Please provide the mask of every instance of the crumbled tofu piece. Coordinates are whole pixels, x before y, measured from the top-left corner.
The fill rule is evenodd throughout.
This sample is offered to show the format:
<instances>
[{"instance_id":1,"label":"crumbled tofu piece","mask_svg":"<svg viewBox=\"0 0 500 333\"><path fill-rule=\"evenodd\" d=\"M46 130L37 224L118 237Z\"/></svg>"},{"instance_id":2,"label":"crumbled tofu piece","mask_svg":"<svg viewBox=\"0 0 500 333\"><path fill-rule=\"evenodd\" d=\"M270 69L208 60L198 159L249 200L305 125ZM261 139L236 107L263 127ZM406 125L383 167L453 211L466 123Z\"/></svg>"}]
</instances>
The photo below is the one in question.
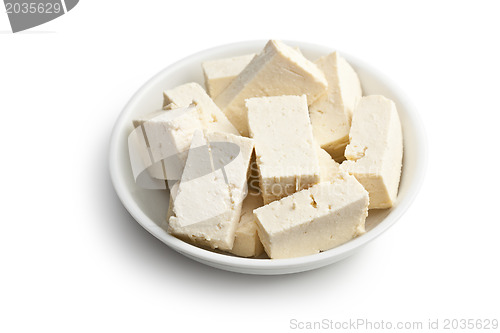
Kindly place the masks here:
<instances>
[{"instance_id":1,"label":"crumbled tofu piece","mask_svg":"<svg viewBox=\"0 0 500 333\"><path fill-rule=\"evenodd\" d=\"M341 169L355 176L370 194L370 208L390 208L396 200L402 167L403 145L403 138L400 120L394 102L382 96L373 95L362 98L355 109L350 134L350 143L347 147L345 153L347 160L341 164Z\"/></svg>"},{"instance_id":2,"label":"crumbled tofu piece","mask_svg":"<svg viewBox=\"0 0 500 333\"><path fill-rule=\"evenodd\" d=\"M307 106L306 95L300 96L281 96L252 98L247 100L249 127L251 136L255 141L256 160L260 173L260 182L264 203L274 201L317 183L320 179L319 172L320 172L316 144L313 139Z\"/></svg>"},{"instance_id":3,"label":"crumbled tofu piece","mask_svg":"<svg viewBox=\"0 0 500 333\"><path fill-rule=\"evenodd\" d=\"M344 150L349 141L349 134L353 110L362 95L361 85L357 74L344 58L340 56L336 51L319 59L315 63L325 74L328 84L328 91L310 106L310 114L314 137L319 144L324 149L336 160L340 163L344 158Z\"/></svg>"},{"instance_id":4,"label":"crumbled tofu piece","mask_svg":"<svg viewBox=\"0 0 500 333\"><path fill-rule=\"evenodd\" d=\"M203 88L197 83L187 83L170 90L164 91L164 108L168 108L174 106L180 107L187 106L193 103L196 104L200 113L200 119L205 129L210 132L224 132L239 135L238 131L219 108L208 95Z\"/></svg>"},{"instance_id":5,"label":"crumbled tofu piece","mask_svg":"<svg viewBox=\"0 0 500 333\"><path fill-rule=\"evenodd\" d=\"M282 258L289 258L310 255L336 247L352 239L365 232L365 222L368 212L369 199L368 194L361 184L353 176L343 173L332 182L322 182L314 186L254 210L257 221L259 236L269 257L273 259Z\"/></svg>"},{"instance_id":6,"label":"crumbled tofu piece","mask_svg":"<svg viewBox=\"0 0 500 333\"><path fill-rule=\"evenodd\" d=\"M313 103L320 96L325 93L328 84L323 73L316 65L305 58L301 53L279 41L270 40L262 52L253 59L248 65L215 100L216 103L240 132L243 136L248 136L248 129L247 110L245 106L245 100L254 97L290 95L299 95L306 94L309 104Z\"/></svg>"},{"instance_id":7,"label":"crumbled tofu piece","mask_svg":"<svg viewBox=\"0 0 500 333\"><path fill-rule=\"evenodd\" d=\"M204 74L206 87L211 98L216 98L241 72L250 62L254 58L256 54L249 54L235 57L206 61L202 63L202 66Z\"/></svg>"}]
</instances>

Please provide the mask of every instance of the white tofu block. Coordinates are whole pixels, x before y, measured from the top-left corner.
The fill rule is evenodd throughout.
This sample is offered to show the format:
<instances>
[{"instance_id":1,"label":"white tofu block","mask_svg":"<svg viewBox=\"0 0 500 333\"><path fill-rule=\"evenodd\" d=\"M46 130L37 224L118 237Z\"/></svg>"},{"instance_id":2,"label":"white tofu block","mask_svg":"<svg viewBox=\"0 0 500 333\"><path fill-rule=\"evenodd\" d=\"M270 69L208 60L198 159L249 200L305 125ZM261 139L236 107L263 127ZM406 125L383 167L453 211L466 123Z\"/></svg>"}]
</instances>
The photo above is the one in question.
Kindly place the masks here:
<instances>
[{"instance_id":1,"label":"white tofu block","mask_svg":"<svg viewBox=\"0 0 500 333\"><path fill-rule=\"evenodd\" d=\"M217 247L226 246L232 242L233 227L228 222L231 218L231 200L227 186L221 171L213 172L208 143L202 132L198 131L194 136L182 178L178 188L176 197L173 201L173 215L169 218L168 232L183 239L189 239L196 244Z\"/></svg>"},{"instance_id":2,"label":"white tofu block","mask_svg":"<svg viewBox=\"0 0 500 333\"><path fill-rule=\"evenodd\" d=\"M317 146L317 152L320 170L320 182L333 181L337 177L340 170L340 165L323 149Z\"/></svg>"},{"instance_id":3,"label":"white tofu block","mask_svg":"<svg viewBox=\"0 0 500 333\"><path fill-rule=\"evenodd\" d=\"M260 208L253 211L257 219L258 233L266 252L272 259L297 257L310 255L336 247L352 239L365 232L365 220L368 213L368 194L361 184L353 177L344 173L332 182L323 182Z\"/></svg>"},{"instance_id":4,"label":"white tofu block","mask_svg":"<svg viewBox=\"0 0 500 333\"><path fill-rule=\"evenodd\" d=\"M236 230L241 214L242 202L246 194L248 167L253 149L253 143L251 139L226 133L207 133L206 136L197 131L192 143L177 194L173 202L173 215L169 220L168 231L181 238L188 238L196 244L226 250L232 250Z\"/></svg>"},{"instance_id":5,"label":"white tofu block","mask_svg":"<svg viewBox=\"0 0 500 333\"><path fill-rule=\"evenodd\" d=\"M202 62L202 64L207 90L211 98L214 98L220 94L241 72L250 62L254 58L256 54L249 54L246 55L229 58L220 59Z\"/></svg>"},{"instance_id":6,"label":"white tofu block","mask_svg":"<svg viewBox=\"0 0 500 333\"><path fill-rule=\"evenodd\" d=\"M249 192L243 203L241 215L239 223L235 233L235 237L233 247L230 252L236 255L244 257L253 257L262 254L264 250L257 233L257 227L253 210L263 206L262 196L257 192Z\"/></svg>"},{"instance_id":7,"label":"white tofu block","mask_svg":"<svg viewBox=\"0 0 500 333\"><path fill-rule=\"evenodd\" d=\"M247 184L249 176L249 168L254 147L254 140L244 137L226 133L214 132L206 134L210 147L213 166L215 171L222 170L228 183L231 197L233 204L238 210L237 217L239 221L242 203L247 194L248 189Z\"/></svg>"},{"instance_id":8,"label":"white tofu block","mask_svg":"<svg viewBox=\"0 0 500 333\"><path fill-rule=\"evenodd\" d=\"M238 131L219 108L208 95L203 88L203 87L196 83L187 83L170 90L164 91L164 108L169 108L173 106L184 107L193 103L196 104L200 113L200 119L205 129L210 132L224 132L239 135Z\"/></svg>"},{"instance_id":9,"label":"white tofu block","mask_svg":"<svg viewBox=\"0 0 500 333\"><path fill-rule=\"evenodd\" d=\"M216 103L240 132L243 136L248 136L248 129L247 110L245 106L245 100L254 97L290 95L298 95L307 94L309 105L326 92L327 84L326 78L316 65L305 58L301 53L279 41L270 40L262 52L253 59L248 65L215 100Z\"/></svg>"},{"instance_id":10,"label":"white tofu block","mask_svg":"<svg viewBox=\"0 0 500 333\"><path fill-rule=\"evenodd\" d=\"M143 163L146 165L152 164L147 169L147 171L152 178L156 179L160 179L164 180L167 179L166 173L164 167L163 160L157 162L151 161L151 157L148 152L144 152L145 156L147 155L146 161ZM146 121L145 117L141 117L133 120L133 125L135 129L139 127ZM142 127L140 133L144 138L146 140L146 136ZM146 141L146 147L150 149L149 143Z\"/></svg>"},{"instance_id":11,"label":"white tofu block","mask_svg":"<svg viewBox=\"0 0 500 333\"><path fill-rule=\"evenodd\" d=\"M252 98L247 100L249 127L251 137L255 140L256 161L260 172L260 182L264 203L268 203L286 196L317 183L320 178L319 174L320 170L317 153L317 144L313 139L307 104L306 95L301 96L283 96Z\"/></svg>"},{"instance_id":12,"label":"white tofu block","mask_svg":"<svg viewBox=\"0 0 500 333\"><path fill-rule=\"evenodd\" d=\"M400 120L394 102L382 96L373 95L362 98L355 109L350 134L350 142L345 151L346 160L341 165L341 169L355 176L370 194L370 208L390 208L396 200L402 167L403 145L403 138Z\"/></svg>"},{"instance_id":13,"label":"white tofu block","mask_svg":"<svg viewBox=\"0 0 500 333\"><path fill-rule=\"evenodd\" d=\"M198 112L195 106L187 106L174 109L170 111L157 111L133 120L134 126L141 126L144 134L147 145L150 150L152 159L155 163L148 170L153 178L162 179L180 179L183 167L187 157L187 150L189 149L194 131L203 129L199 117Z\"/></svg>"},{"instance_id":14,"label":"white tofu block","mask_svg":"<svg viewBox=\"0 0 500 333\"><path fill-rule=\"evenodd\" d=\"M340 56L336 51L326 56L321 57L315 63L324 73L328 82L328 88L327 93L314 102L310 107L310 114L314 137L319 144L324 149L335 159L340 162L344 159L344 150L349 141L349 134L353 110L357 102L362 97L362 92L360 82L356 73L346 60Z\"/></svg>"},{"instance_id":15,"label":"white tofu block","mask_svg":"<svg viewBox=\"0 0 500 333\"><path fill-rule=\"evenodd\" d=\"M338 84L342 101L346 110L352 120L353 113L356 106L362 96L362 91L361 84L359 78L357 74L350 64L346 60L346 59L337 54L337 70ZM323 63L329 60L323 60L319 59L316 63L323 68Z\"/></svg>"},{"instance_id":16,"label":"white tofu block","mask_svg":"<svg viewBox=\"0 0 500 333\"><path fill-rule=\"evenodd\" d=\"M146 139L141 126L138 126L130 132L127 138L127 144L131 170L133 178L137 186L144 189L166 189L166 182L162 179L156 179L151 177L157 170L159 176L163 178L163 172L161 164L160 162L159 165L160 170L156 169L158 165L153 160L151 156L150 147L146 144Z\"/></svg>"}]
</instances>

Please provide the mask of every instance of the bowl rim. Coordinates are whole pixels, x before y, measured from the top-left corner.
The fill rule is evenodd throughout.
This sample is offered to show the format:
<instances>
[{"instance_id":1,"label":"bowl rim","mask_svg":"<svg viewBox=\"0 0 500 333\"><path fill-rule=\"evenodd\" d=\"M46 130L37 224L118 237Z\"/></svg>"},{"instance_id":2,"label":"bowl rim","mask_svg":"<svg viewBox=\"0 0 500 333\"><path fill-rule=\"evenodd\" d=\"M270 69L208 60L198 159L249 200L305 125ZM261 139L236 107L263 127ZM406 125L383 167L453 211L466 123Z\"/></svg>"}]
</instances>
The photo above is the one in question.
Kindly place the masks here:
<instances>
[{"instance_id":1,"label":"bowl rim","mask_svg":"<svg viewBox=\"0 0 500 333\"><path fill-rule=\"evenodd\" d=\"M109 170L112 183L119 198L126 209L141 226L158 239L174 250L193 259L218 268L253 274L286 273L290 271L313 269L333 262L334 258L344 258L350 253L375 239L396 223L412 204L421 188L427 168L428 152L427 136L421 119L406 94L400 90L392 80L375 68L356 57L342 51L339 51L349 62L366 69L391 90L405 106L407 116L412 124L418 143L416 147L419 164L413 176L413 183L407 194L401 199L388 216L368 232L338 247L312 255L283 259L262 259L246 258L223 254L206 250L185 242L169 234L145 214L135 201L125 185L120 178L121 170L118 158L122 133L126 124L127 116L131 113L143 94L177 67L203 56L207 58L213 53L232 51L243 48L261 47L267 40L249 40L217 46L197 52L167 66L144 83L129 100L121 112L113 127L109 149ZM318 49L336 51L331 47L311 43L284 39L285 43L298 46L305 49Z\"/></svg>"}]
</instances>

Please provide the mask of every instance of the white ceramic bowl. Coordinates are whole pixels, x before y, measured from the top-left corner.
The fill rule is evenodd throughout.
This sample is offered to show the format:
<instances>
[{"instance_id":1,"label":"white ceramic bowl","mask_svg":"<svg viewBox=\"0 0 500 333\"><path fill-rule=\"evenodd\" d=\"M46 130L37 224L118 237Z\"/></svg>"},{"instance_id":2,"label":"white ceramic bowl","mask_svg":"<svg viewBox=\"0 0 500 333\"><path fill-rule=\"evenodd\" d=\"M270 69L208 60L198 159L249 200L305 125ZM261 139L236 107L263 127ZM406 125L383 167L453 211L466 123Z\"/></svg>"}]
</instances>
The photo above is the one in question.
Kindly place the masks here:
<instances>
[{"instance_id":1,"label":"white ceramic bowl","mask_svg":"<svg viewBox=\"0 0 500 333\"><path fill-rule=\"evenodd\" d=\"M201 66L202 61L259 52L267 41L250 41L226 45L199 52L169 66L144 84L128 103L117 121L113 131L110 150L110 173L116 191L123 204L137 222L152 234L173 249L192 259L211 266L230 271L253 274L285 274L315 269L344 259L384 232L398 220L411 204L420 188L425 173L427 154L426 137L418 113L412 107L407 99L387 77L361 61L349 55L342 53L358 73L361 81L364 94L381 94L395 101L400 116L404 135L404 152L403 169L397 202L390 210L371 210L366 222L367 232L363 235L336 248L318 254L297 258L276 260L243 258L217 253L202 249L182 241L169 234L159 226L166 216L169 199L167 191L141 189L134 183L130 165L127 144L127 138L132 129L132 119L136 116L154 111L162 106L162 92L181 84L194 81L203 85L203 76ZM299 42L287 41L289 45L299 47L306 57L313 60L334 50L332 45L328 47Z\"/></svg>"}]
</instances>

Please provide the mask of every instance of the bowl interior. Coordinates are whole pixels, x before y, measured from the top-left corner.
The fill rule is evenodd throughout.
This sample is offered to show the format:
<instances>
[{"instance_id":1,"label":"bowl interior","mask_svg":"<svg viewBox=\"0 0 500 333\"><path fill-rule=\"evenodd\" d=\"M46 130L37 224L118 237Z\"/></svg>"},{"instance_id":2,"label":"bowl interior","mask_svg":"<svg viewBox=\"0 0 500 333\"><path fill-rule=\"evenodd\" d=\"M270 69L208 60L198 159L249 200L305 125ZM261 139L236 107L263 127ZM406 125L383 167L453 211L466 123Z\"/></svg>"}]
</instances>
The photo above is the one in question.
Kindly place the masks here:
<instances>
[{"instance_id":1,"label":"bowl interior","mask_svg":"<svg viewBox=\"0 0 500 333\"><path fill-rule=\"evenodd\" d=\"M240 258L204 250L181 241L169 234L160 227L167 214L169 199L168 191L143 189L137 186L133 179L128 155L127 138L132 130L132 118L160 109L163 101L163 91L188 82L197 82L204 86L204 81L201 66L202 61L259 52L263 47L266 41L254 41L227 45L200 52L182 60L166 68L145 84L132 98L120 116L115 126L112 138L110 153L110 170L113 183L118 194L125 207L142 226L169 246L193 259L219 268L241 272L261 274L274 274L295 272L319 267L340 260L380 234L393 224L409 206L419 188L425 168L426 154L425 138L419 118L403 94L383 75L354 57L341 53L350 63L357 72L361 81L364 95L381 94L393 100L396 104L403 128L404 146L403 168L397 203L389 210L370 210L366 223L367 232L356 239L334 249L315 255L300 258L272 260ZM287 41L289 45L299 47L304 55L312 61L335 50L331 48L305 43Z\"/></svg>"}]
</instances>

